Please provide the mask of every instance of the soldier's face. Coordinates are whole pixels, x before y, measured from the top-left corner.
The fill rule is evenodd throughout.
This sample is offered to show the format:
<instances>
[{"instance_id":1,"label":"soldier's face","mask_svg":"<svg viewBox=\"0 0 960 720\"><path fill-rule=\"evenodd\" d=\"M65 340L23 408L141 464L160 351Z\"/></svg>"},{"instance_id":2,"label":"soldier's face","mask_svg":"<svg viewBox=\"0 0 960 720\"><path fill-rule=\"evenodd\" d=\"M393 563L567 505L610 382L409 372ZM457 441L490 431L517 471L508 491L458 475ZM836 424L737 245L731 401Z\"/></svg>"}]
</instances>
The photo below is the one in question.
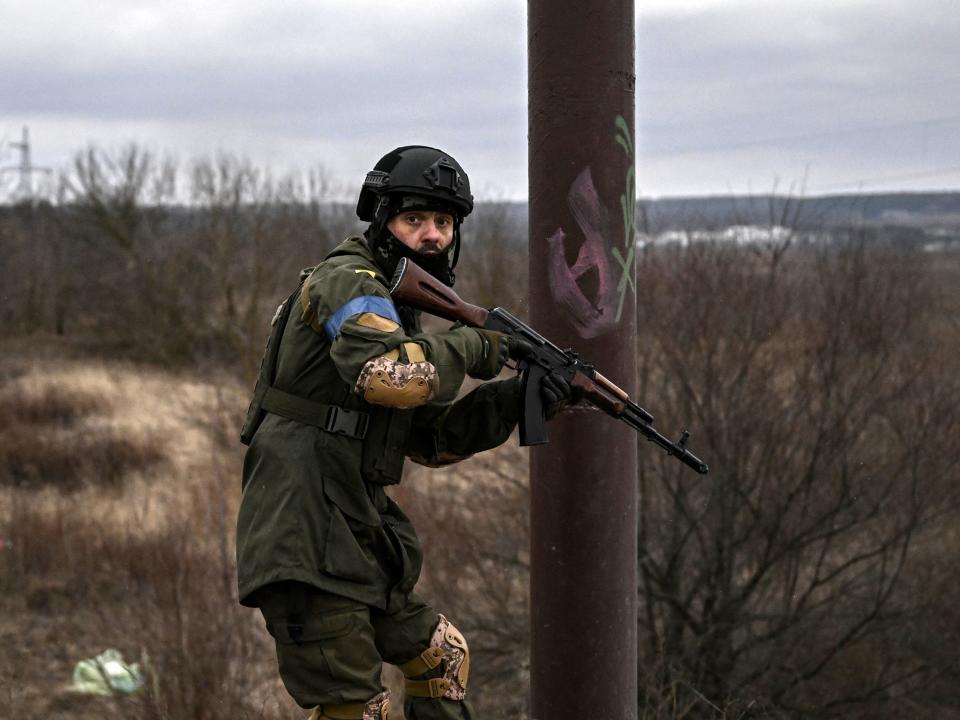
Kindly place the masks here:
<instances>
[{"instance_id":1,"label":"soldier's face","mask_svg":"<svg viewBox=\"0 0 960 720\"><path fill-rule=\"evenodd\" d=\"M454 217L448 213L433 211L412 210L402 212L395 216L388 222L387 227L399 241L409 248L419 253L427 255L433 255L441 253L452 243L454 231Z\"/></svg>"}]
</instances>

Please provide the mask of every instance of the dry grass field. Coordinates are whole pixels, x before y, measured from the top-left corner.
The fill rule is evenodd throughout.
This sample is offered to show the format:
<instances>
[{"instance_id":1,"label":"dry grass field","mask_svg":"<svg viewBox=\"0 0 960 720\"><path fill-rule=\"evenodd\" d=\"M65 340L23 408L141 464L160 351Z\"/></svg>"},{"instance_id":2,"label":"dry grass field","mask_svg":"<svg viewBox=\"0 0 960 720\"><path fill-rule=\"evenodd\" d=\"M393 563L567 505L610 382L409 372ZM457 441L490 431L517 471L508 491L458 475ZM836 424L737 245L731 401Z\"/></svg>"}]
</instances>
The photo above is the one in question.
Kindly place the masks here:
<instances>
[{"instance_id":1,"label":"dry grass field","mask_svg":"<svg viewBox=\"0 0 960 720\"><path fill-rule=\"evenodd\" d=\"M284 692L277 673L272 643L257 612L238 606L235 587L234 532L243 450L236 433L247 402L247 390L228 379L208 380L120 362L73 358L77 350L56 341L13 343L0 361L0 643L0 717L12 720L105 719L201 720L219 718L266 720L306 716ZM392 491L421 527L428 560L421 591L469 632L480 666L475 672L487 691L475 699L500 705L497 688L514 686L517 671L526 674L526 645L512 640L527 635L525 461L514 443L499 451L443 471L412 470L410 480ZM127 698L83 695L69 689L75 663L113 647L146 670L146 689ZM476 518L465 531L457 500L502 510ZM442 515L428 517L426 496L436 497L437 488L449 498ZM399 691L400 674L387 667L385 681ZM509 703L518 713L526 701L520 693ZM448 542L450 536L460 537L459 549Z\"/></svg>"},{"instance_id":2,"label":"dry grass field","mask_svg":"<svg viewBox=\"0 0 960 720\"><path fill-rule=\"evenodd\" d=\"M0 717L18 718L265 718L287 716L292 709L276 678L270 641L257 614L236 604L233 558L233 520L239 493L239 466L242 456L234 427L247 399L230 386L117 364L51 358L39 360L6 352L0 370L0 633ZM146 668L147 690L127 699L79 695L67 689L76 662L114 647Z\"/></svg>"}]
</instances>

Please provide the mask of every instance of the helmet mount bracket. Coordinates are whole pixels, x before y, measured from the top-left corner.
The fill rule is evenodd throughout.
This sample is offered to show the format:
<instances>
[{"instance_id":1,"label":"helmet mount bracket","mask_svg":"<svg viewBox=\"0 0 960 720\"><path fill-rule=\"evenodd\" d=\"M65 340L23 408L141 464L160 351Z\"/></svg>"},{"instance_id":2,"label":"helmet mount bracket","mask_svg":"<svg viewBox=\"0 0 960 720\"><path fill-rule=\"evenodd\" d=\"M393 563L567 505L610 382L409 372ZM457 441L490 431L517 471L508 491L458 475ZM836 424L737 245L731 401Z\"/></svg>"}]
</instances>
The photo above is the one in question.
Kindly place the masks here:
<instances>
[{"instance_id":1,"label":"helmet mount bracket","mask_svg":"<svg viewBox=\"0 0 960 720\"><path fill-rule=\"evenodd\" d=\"M463 180L457 168L445 157L441 157L423 172L424 176L430 184L431 188L448 190L454 194L463 184Z\"/></svg>"}]
</instances>

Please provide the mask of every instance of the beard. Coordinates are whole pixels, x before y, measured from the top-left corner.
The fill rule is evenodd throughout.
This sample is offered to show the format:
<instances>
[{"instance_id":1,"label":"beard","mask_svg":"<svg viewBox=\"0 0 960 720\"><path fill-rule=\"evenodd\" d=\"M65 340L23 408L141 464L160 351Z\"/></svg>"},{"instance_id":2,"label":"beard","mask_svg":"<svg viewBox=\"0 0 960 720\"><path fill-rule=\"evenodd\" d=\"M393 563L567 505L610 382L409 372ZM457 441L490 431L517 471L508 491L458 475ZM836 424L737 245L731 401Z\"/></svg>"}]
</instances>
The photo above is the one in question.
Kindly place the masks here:
<instances>
[{"instance_id":1,"label":"beard","mask_svg":"<svg viewBox=\"0 0 960 720\"><path fill-rule=\"evenodd\" d=\"M407 258L441 282L448 286L452 287L455 281L455 276L450 266L450 252L459 239L455 238L454 243L441 252L424 253L413 250L401 243L389 230L385 229L379 237L373 238L368 237L376 261L387 277L392 278L397 266L402 258Z\"/></svg>"}]
</instances>

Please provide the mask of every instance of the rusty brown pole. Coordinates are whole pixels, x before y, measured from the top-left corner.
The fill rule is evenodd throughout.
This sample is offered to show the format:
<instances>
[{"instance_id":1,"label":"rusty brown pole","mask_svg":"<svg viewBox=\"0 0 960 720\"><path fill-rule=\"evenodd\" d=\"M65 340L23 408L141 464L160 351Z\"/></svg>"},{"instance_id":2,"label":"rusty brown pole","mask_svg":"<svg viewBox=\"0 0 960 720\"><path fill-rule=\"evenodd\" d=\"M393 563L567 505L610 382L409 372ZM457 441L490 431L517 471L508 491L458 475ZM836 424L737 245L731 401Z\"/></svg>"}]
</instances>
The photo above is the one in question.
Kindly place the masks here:
<instances>
[{"instance_id":1,"label":"rusty brown pole","mask_svg":"<svg viewBox=\"0 0 960 720\"><path fill-rule=\"evenodd\" d=\"M531 324L562 347L573 347L633 397L636 390L636 336L634 242L635 175L634 104L634 1L559 2L528 0L529 183ZM574 409L550 423L550 444L534 448L531 454L531 713L532 720L629 720L637 717L636 589L637 585L637 438L628 427L595 411Z\"/></svg>"}]
</instances>

